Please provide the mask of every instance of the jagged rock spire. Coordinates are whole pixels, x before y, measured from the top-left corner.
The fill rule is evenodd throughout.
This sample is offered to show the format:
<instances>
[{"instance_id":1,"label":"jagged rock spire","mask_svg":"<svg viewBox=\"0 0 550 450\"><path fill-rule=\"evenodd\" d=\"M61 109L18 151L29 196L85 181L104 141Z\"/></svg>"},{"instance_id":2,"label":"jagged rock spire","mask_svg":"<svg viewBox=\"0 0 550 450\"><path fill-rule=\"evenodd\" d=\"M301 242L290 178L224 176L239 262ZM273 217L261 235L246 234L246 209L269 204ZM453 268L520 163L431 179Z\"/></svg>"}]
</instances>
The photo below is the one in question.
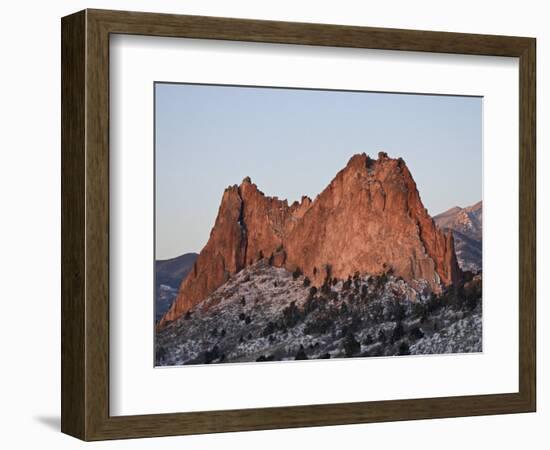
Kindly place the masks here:
<instances>
[{"instance_id":1,"label":"jagged rock spire","mask_svg":"<svg viewBox=\"0 0 550 450\"><path fill-rule=\"evenodd\" d=\"M263 258L269 258L272 263L294 271L297 267L317 286L323 283L327 276L343 279L356 273L377 274L391 270L414 285L419 280L426 280L419 285L428 285L430 290L437 291L443 286L458 282L461 276L454 249L453 236L439 230L423 205L414 180L402 158L393 159L381 151L375 161L364 153L352 156L345 167L313 201L306 197L290 206L287 201L265 196L247 176L240 185L227 188L224 193L210 239L199 255L193 270L181 285L177 299L160 323L160 327L179 317L227 281L228 277Z\"/></svg>"}]
</instances>

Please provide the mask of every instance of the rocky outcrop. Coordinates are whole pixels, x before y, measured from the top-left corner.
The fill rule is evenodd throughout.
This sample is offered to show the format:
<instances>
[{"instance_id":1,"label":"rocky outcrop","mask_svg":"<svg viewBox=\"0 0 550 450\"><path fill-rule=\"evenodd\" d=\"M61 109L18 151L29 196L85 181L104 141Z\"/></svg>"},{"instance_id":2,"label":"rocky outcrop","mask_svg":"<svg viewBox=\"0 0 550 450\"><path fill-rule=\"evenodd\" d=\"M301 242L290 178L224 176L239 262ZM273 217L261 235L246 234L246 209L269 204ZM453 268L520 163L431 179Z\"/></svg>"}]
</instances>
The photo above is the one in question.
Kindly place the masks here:
<instances>
[{"instance_id":1,"label":"rocky outcrop","mask_svg":"<svg viewBox=\"0 0 550 450\"><path fill-rule=\"evenodd\" d=\"M403 160L390 158L384 153L379 153L377 161L364 154L355 155L313 202L307 196L289 206L286 200L265 196L247 176L241 184L226 189L208 242L197 259L192 270L180 287L178 297L160 323L160 327L178 318L228 280L230 276L263 258L268 259L273 265L291 270L299 269L318 287L329 277L343 279L358 272L362 274L378 274L390 271L413 284L423 280L421 284L436 292L444 286L459 282L461 275L456 258L452 233L443 233L435 224L424 207L412 176Z\"/></svg>"}]
</instances>

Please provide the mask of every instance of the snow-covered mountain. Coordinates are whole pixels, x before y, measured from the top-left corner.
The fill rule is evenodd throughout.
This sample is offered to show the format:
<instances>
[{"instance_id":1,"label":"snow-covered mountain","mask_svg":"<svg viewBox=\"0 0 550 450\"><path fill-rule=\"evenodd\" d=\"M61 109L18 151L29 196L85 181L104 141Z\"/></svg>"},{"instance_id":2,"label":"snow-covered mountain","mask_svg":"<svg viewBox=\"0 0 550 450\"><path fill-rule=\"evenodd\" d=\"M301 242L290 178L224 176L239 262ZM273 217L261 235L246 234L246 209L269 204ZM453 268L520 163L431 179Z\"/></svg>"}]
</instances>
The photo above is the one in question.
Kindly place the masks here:
<instances>
[{"instance_id":1,"label":"snow-covered mountain","mask_svg":"<svg viewBox=\"0 0 550 450\"><path fill-rule=\"evenodd\" d=\"M463 270L468 270L474 272L478 272L482 267L482 201L466 208L454 207L434 217L434 220L439 227L444 230L452 230L454 237L456 254L459 264Z\"/></svg>"}]
</instances>

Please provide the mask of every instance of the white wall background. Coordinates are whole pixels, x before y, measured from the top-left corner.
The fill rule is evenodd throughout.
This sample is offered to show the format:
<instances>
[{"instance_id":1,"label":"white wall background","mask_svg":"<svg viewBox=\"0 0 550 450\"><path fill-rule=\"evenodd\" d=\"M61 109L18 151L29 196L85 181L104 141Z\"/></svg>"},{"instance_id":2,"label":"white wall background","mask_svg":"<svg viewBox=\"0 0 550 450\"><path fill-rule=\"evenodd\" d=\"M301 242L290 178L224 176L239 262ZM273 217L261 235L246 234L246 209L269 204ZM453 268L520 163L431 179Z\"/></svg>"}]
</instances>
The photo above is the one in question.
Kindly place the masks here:
<instances>
[{"instance_id":1,"label":"white wall background","mask_svg":"<svg viewBox=\"0 0 550 450\"><path fill-rule=\"evenodd\" d=\"M1 190L0 251L2 255L0 273L2 323L0 329L2 368L0 375L1 432L0 442L4 448L24 448L32 446L61 449L84 447L83 443L59 433L60 396L60 17L86 7L211 15L266 19L498 34L534 36L538 39L538 237L538 413L532 414L300 429L96 443L95 448L294 448L299 447L333 448L344 445L348 448L462 449L467 448L547 448L550 442L547 426L550 420L550 391L547 387L550 333L544 327L550 320L550 310L543 300L550 295L549 288L543 282L550 265L550 242L543 229L550 227L550 214L544 206L549 201L550 177L542 178L550 169L550 159L544 150L549 145L550 133L545 125L550 119L550 90L546 81L550 76L550 15L542 1L397 1L389 2L284 0L259 2L243 0L131 1L106 0L33 2L21 0L3 5L0 21L2 64L0 72L0 176Z\"/></svg>"}]
</instances>

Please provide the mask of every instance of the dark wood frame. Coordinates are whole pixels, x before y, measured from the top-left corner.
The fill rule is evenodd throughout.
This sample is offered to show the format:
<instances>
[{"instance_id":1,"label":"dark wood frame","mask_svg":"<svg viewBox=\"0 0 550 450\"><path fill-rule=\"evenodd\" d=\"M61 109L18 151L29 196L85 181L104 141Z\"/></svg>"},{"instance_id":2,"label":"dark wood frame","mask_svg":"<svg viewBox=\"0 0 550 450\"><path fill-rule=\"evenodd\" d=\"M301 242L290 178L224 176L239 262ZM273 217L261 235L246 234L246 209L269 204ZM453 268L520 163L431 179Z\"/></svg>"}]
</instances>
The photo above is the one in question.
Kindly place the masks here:
<instances>
[{"instance_id":1,"label":"dark wood frame","mask_svg":"<svg viewBox=\"0 0 550 450\"><path fill-rule=\"evenodd\" d=\"M536 40L532 38L344 26L99 10L86 10L62 18L62 370L62 432L87 440L93 440L284 428L525 412L536 411L536 184L535 76ZM519 150L520 169L519 354L519 392L501 394L266 408L131 416L109 416L109 59L109 35L114 33L326 46L519 57L520 98L519 105L520 129Z\"/></svg>"}]
</instances>

